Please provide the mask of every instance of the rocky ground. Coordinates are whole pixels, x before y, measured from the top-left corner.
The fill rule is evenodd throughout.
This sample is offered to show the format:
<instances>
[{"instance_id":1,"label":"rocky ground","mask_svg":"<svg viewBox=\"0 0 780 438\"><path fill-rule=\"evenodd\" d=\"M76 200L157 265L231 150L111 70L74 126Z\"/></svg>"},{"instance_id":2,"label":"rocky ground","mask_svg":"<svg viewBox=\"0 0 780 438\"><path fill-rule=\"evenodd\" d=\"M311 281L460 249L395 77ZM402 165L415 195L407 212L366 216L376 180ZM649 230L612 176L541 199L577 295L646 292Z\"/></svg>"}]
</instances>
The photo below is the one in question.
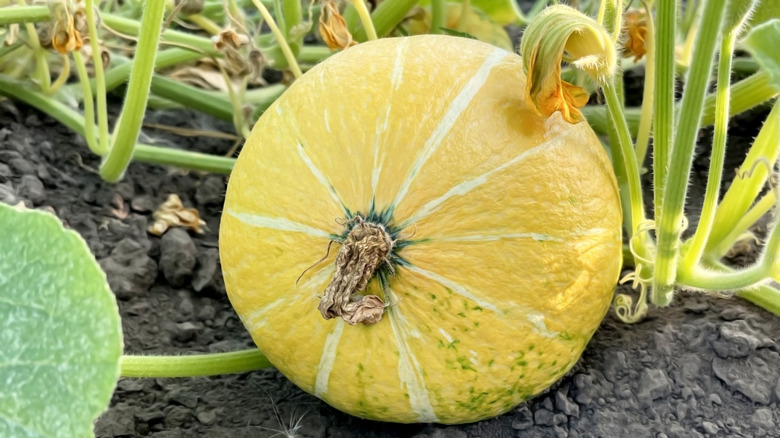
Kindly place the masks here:
<instances>
[{"instance_id":1,"label":"rocky ground","mask_svg":"<svg viewBox=\"0 0 780 438\"><path fill-rule=\"evenodd\" d=\"M776 436L780 421L780 319L748 303L681 293L670 309L652 309L646 319L637 325L622 324L610 313L574 369L548 392L499 417L475 424L456 426L386 424L356 419L331 408L295 387L274 370L207 378L169 379L121 379L108 411L95 423L97 437L271 437L298 422L297 436L308 437L740 437ZM51 210L84 238L106 272L120 307L127 353L162 354L233 351L253 345L228 302L221 279L216 239L226 177L133 163L122 182L112 185L102 182L94 170L100 163L88 150L82 139L46 116L24 106L4 102L0 104L0 200L12 204L22 201L29 207ZM176 228L160 238L147 233L151 212L171 194L179 194L185 205L197 208L208 225L202 236ZM154 121L180 126L229 130L225 126L191 113L153 113ZM225 155L231 144L203 138L184 141L176 139L177 147ZM756 129L748 123L735 132L744 148ZM147 140L172 145L165 133L149 131ZM756 252L749 249L740 260L750 259ZM699 159L696 164L703 170L707 159ZM692 188L701 192L701 183Z\"/></svg>"}]
</instances>

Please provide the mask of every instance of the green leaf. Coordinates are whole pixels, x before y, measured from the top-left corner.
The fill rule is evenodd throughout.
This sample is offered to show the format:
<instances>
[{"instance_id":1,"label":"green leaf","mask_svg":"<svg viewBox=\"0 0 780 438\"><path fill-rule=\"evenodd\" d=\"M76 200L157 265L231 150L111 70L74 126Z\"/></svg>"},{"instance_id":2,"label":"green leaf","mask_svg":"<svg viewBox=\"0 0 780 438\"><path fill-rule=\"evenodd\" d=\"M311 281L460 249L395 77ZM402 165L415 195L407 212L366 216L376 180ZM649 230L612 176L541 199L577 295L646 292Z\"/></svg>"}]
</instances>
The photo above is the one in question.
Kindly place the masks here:
<instances>
[{"instance_id":1,"label":"green leaf","mask_svg":"<svg viewBox=\"0 0 780 438\"><path fill-rule=\"evenodd\" d=\"M514 0L472 0L470 3L472 7L484 12L492 21L499 25L504 26L511 24L515 24L519 25L524 22L525 18L520 8ZM418 4L424 7L430 5L430 0L422 0ZM455 1L454 3L461 3L461 1Z\"/></svg>"},{"instance_id":2,"label":"green leaf","mask_svg":"<svg viewBox=\"0 0 780 438\"><path fill-rule=\"evenodd\" d=\"M744 47L759 63L762 69L766 71L770 76L770 85L776 90L780 92L780 51L776 48L780 47L780 19L773 19L753 28L742 41Z\"/></svg>"},{"instance_id":3,"label":"green leaf","mask_svg":"<svg viewBox=\"0 0 780 438\"><path fill-rule=\"evenodd\" d=\"M501 25L504 26L511 24L520 24L524 19L523 14L515 0L472 0L471 4L486 13L492 20Z\"/></svg>"},{"instance_id":4,"label":"green leaf","mask_svg":"<svg viewBox=\"0 0 780 438\"><path fill-rule=\"evenodd\" d=\"M757 26L772 19L780 18L780 2L773 0L756 0L755 8L750 18L749 22L751 26Z\"/></svg>"},{"instance_id":5,"label":"green leaf","mask_svg":"<svg viewBox=\"0 0 780 438\"><path fill-rule=\"evenodd\" d=\"M81 237L73 231L65 230L59 220L51 214L32 210L21 211L0 203L0 319L2 327L0 334L0 437L78 437L93 436L93 422L107 407L119 375L119 361L122 351L122 335L117 305L103 273Z\"/></svg>"}]
</instances>

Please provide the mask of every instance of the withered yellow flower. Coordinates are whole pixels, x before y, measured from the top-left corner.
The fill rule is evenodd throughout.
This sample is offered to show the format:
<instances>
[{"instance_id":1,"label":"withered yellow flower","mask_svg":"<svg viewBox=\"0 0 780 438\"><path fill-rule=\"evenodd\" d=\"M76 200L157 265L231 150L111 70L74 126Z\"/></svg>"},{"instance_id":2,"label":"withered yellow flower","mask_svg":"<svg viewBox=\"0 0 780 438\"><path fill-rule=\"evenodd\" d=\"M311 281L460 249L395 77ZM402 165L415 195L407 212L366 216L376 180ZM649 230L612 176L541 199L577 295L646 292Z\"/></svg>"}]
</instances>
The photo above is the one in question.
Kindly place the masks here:
<instances>
[{"instance_id":1,"label":"withered yellow flower","mask_svg":"<svg viewBox=\"0 0 780 438\"><path fill-rule=\"evenodd\" d=\"M54 1L49 3L52 20L51 45L60 53L65 54L72 51L76 51L81 49L83 45L82 37L75 24L74 15L77 8L76 2L68 1Z\"/></svg>"},{"instance_id":2,"label":"withered yellow flower","mask_svg":"<svg viewBox=\"0 0 780 438\"><path fill-rule=\"evenodd\" d=\"M521 44L524 70L527 76L527 92L539 112L548 117L558 110L569 123L577 123L585 119L579 109L588 102L588 94L585 89L561 80L561 65L563 61L585 72L600 84L612 79L617 65L615 49L612 39L605 29L594 20L575 9L564 5L554 5L543 10L526 28Z\"/></svg>"},{"instance_id":3,"label":"withered yellow flower","mask_svg":"<svg viewBox=\"0 0 780 438\"><path fill-rule=\"evenodd\" d=\"M340 14L336 0L324 0L322 3L321 15L319 21L319 27L320 33L324 41L331 50L342 50L357 44L354 40L347 27L345 19Z\"/></svg>"},{"instance_id":4,"label":"withered yellow flower","mask_svg":"<svg viewBox=\"0 0 780 438\"><path fill-rule=\"evenodd\" d=\"M645 43L647 35L647 15L645 9L639 10L634 9L627 12L624 17L624 27L625 37L623 49L623 54L625 57L634 56L634 62L641 60L646 52L646 47Z\"/></svg>"}]
</instances>

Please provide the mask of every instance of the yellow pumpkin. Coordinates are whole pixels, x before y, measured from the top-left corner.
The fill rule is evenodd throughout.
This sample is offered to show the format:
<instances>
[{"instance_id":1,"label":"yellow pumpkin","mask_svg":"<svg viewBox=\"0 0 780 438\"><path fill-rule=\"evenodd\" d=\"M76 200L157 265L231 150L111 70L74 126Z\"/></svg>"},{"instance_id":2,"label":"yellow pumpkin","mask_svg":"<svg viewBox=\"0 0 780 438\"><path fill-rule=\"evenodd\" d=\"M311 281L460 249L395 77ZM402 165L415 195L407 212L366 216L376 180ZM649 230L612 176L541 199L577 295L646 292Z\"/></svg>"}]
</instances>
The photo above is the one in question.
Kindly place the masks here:
<instances>
[{"instance_id":1,"label":"yellow pumpkin","mask_svg":"<svg viewBox=\"0 0 780 438\"><path fill-rule=\"evenodd\" d=\"M247 141L230 176L220 231L220 252L226 287L232 304L257 345L275 367L305 391L352 415L381 421L466 423L498 415L549 387L575 364L609 307L621 264L621 217L617 187L608 158L587 123L567 124L556 114L546 119L536 112L528 97L519 56L479 41L449 36L425 35L367 42L332 56L299 79L260 118Z\"/></svg>"}]
</instances>

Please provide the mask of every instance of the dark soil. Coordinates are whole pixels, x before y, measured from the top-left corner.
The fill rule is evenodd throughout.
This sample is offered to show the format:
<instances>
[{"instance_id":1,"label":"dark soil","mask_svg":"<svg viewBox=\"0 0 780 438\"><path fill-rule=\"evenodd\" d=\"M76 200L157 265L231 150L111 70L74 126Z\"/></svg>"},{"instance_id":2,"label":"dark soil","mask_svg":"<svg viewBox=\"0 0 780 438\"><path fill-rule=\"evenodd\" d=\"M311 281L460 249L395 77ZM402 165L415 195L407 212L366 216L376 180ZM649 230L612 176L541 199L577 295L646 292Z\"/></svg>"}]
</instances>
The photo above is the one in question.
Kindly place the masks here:
<instances>
[{"instance_id":1,"label":"dark soil","mask_svg":"<svg viewBox=\"0 0 780 438\"><path fill-rule=\"evenodd\" d=\"M780 424L780 319L740 299L727 300L681 293L669 309L652 309L646 319L637 325L622 324L610 313L574 369L548 392L499 417L474 424L457 426L385 424L357 419L337 411L300 390L274 370L208 378L120 380L109 410L95 423L97 437L277 437L291 422L300 421L299 437L722 437L777 436ZM4 102L0 108L0 200L12 204L22 201L29 207L49 209L84 237L107 274L120 306L127 354L168 354L233 351L254 345L230 306L222 284L217 251L217 230L226 177L133 163L122 182L112 185L103 182L93 170L100 164L78 136L46 116L28 108ZM152 211L172 193L178 194L186 206L197 207L209 227L202 236L176 229L160 239L147 233ZM227 127L192 113L156 113L154 121L180 126L231 130ZM188 142L177 139L179 147L225 155L231 144L198 137ZM743 121L734 144L745 146L758 128ZM164 134L148 131L153 140L172 146ZM754 248L740 256L745 260L756 254ZM706 159L699 159L696 168L706 169ZM701 193L702 183L691 188Z\"/></svg>"}]
</instances>

